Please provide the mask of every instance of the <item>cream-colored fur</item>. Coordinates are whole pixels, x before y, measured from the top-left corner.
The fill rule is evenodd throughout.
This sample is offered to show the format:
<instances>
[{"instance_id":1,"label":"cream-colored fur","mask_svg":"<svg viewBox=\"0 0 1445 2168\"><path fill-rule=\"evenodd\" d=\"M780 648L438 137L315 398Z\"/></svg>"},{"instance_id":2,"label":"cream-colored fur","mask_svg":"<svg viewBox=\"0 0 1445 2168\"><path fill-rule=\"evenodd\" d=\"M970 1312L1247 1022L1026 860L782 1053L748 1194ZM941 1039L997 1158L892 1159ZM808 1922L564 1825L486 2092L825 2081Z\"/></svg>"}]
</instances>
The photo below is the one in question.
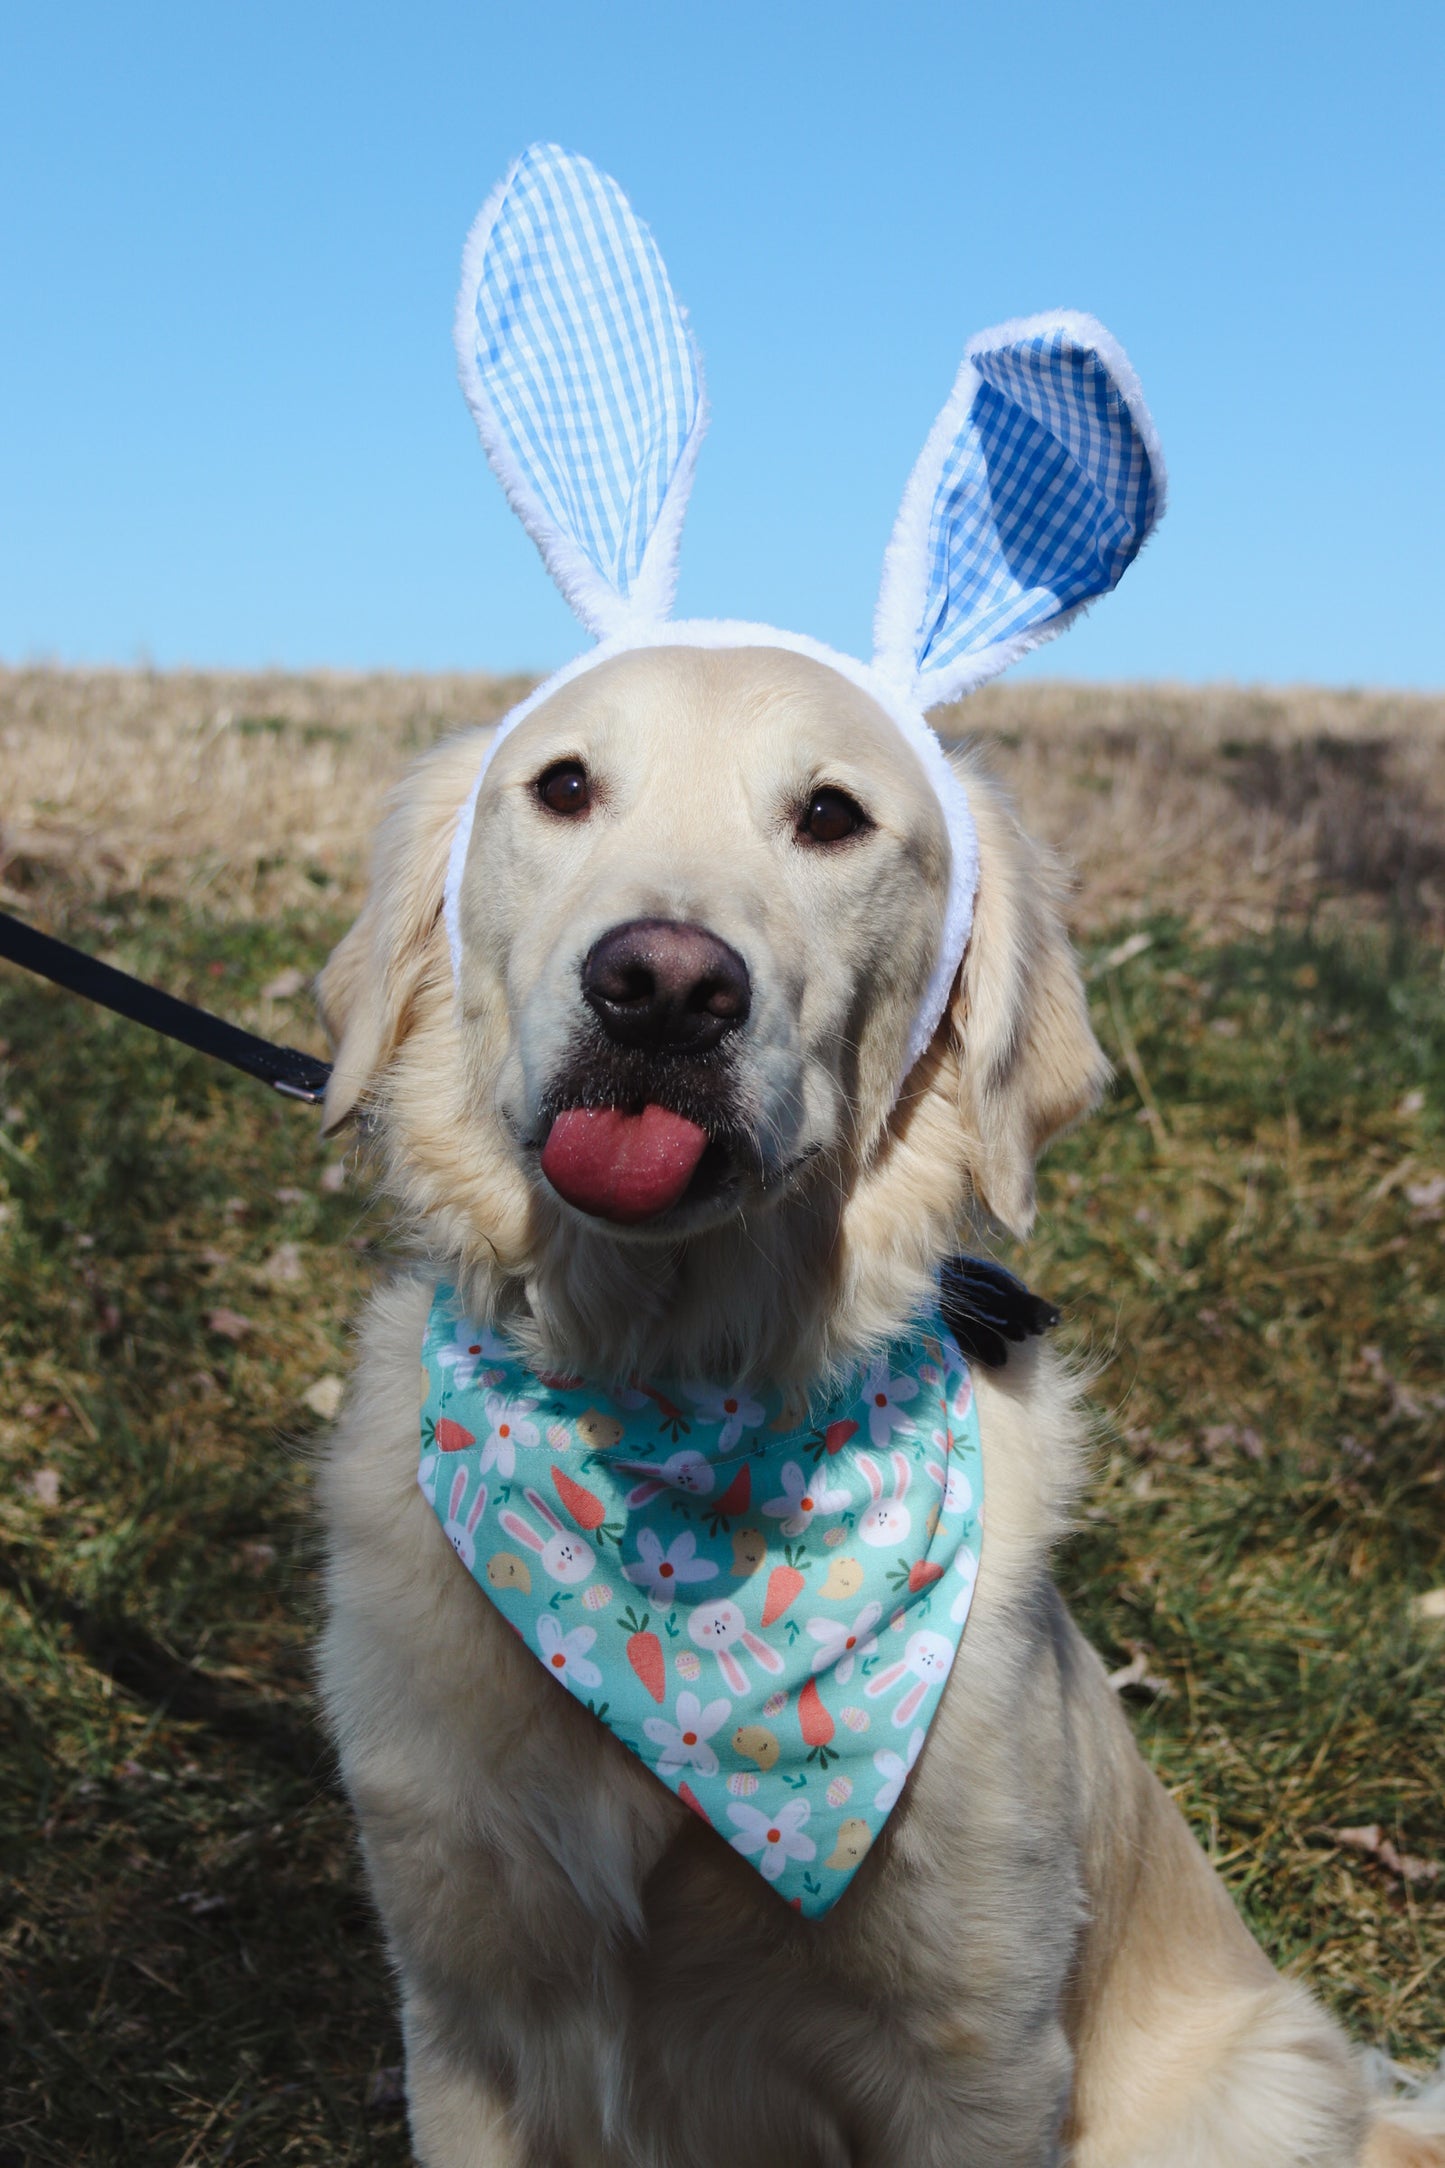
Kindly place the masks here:
<instances>
[{"instance_id":1,"label":"cream-colored fur","mask_svg":"<svg viewBox=\"0 0 1445 2168\"><path fill-rule=\"evenodd\" d=\"M1050 1587L1047 1562L1081 1479L1082 1423L1064 1367L1036 1344L976 1377L989 1516L975 1604L940 1712L904 1797L843 1899L823 1921L804 1922L542 1671L459 1565L416 1485L419 1347L432 1286L445 1270L538 1361L606 1378L633 1369L808 1379L895 1331L978 1214L1027 1227L1037 1150L1093 1103L1105 1074L1059 915L1056 876L981 779L970 777L983 863L976 924L951 1017L893 1108L899 1055L928 969L948 861L938 809L914 758L864 696L819 664L780 652L655 650L615 660L565 687L501 747L482 794L463 896L465 972L456 998L439 904L451 826L481 754L475 735L439 749L403 785L383 826L369 903L323 974L322 1005L338 1051L328 1121L365 1107L419 1254L371 1303L323 1482L331 1603L321 1662L323 1695L401 1987L414 2148L428 2168L1045 2168L1418 2168L1445 2162L1445 2143L1379 2119L1354 2052L1309 1996L1274 1973L1132 1740L1102 1671ZM649 1232L585 1220L551 1193L535 1167L547 1082L580 1028L579 962L602 930L643 915L704 922L748 959L755 998L731 1081L755 1151L731 1188ZM796 810L822 782L851 791L877 824L867 836L824 852L798 844ZM564 756L588 765L594 810L570 823L539 808L533 779Z\"/></svg>"}]
</instances>

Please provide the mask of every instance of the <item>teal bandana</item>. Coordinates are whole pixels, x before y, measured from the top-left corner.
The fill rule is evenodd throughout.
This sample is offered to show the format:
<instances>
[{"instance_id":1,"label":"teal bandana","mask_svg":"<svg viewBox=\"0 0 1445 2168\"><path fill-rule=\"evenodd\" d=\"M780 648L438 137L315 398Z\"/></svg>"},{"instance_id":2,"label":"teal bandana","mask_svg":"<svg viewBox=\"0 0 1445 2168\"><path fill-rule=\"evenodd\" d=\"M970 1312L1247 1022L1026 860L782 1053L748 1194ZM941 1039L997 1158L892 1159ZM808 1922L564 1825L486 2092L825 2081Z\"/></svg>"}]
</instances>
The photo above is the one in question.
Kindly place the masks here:
<instances>
[{"instance_id":1,"label":"teal bandana","mask_svg":"<svg viewBox=\"0 0 1445 2168\"><path fill-rule=\"evenodd\" d=\"M761 1390L653 1382L605 1393L575 1377L533 1374L498 1337L470 1323L442 1284L426 1323L419 1482L464 1566L540 1662L666 1784L807 1916L823 1914L839 1898L898 1799L933 1718L967 1618L978 1565L982 1520L982 1460L970 1372L936 1311L857 1372L820 1412Z\"/></svg>"}]
</instances>

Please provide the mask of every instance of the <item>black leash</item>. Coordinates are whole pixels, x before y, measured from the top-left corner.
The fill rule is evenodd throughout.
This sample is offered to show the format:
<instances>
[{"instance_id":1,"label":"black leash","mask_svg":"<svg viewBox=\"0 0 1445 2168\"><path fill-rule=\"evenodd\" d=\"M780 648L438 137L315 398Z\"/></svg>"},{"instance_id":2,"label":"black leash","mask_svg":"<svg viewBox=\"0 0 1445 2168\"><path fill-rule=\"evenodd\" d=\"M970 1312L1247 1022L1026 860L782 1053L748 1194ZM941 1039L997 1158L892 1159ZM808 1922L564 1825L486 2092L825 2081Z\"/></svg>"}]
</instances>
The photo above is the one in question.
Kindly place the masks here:
<instances>
[{"instance_id":1,"label":"black leash","mask_svg":"<svg viewBox=\"0 0 1445 2168\"><path fill-rule=\"evenodd\" d=\"M257 1078L286 1097L313 1104L321 1103L331 1070L328 1063L293 1048L273 1044L31 928L0 911L0 956L127 1018ZM945 1262L940 1279L941 1313L964 1355L994 1369L1006 1365L1009 1347L1045 1333L1060 1321L1060 1311L1003 1268L985 1259L962 1255Z\"/></svg>"},{"instance_id":2,"label":"black leash","mask_svg":"<svg viewBox=\"0 0 1445 2168\"><path fill-rule=\"evenodd\" d=\"M273 1044L38 931L0 911L0 956L158 1033L260 1079L283 1096L316 1105L322 1101L331 1065L299 1050Z\"/></svg>"}]
</instances>

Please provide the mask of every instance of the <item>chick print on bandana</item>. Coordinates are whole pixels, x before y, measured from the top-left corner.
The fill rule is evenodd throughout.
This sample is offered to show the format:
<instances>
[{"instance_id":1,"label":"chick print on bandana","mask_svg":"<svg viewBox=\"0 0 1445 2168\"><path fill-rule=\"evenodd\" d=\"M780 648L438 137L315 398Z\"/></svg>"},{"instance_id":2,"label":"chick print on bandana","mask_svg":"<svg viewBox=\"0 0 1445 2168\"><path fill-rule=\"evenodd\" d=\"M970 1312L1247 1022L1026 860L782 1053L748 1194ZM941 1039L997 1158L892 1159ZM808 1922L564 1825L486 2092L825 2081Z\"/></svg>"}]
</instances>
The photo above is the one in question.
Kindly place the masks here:
<instances>
[{"instance_id":1,"label":"chick print on bandana","mask_svg":"<svg viewBox=\"0 0 1445 2168\"><path fill-rule=\"evenodd\" d=\"M773 1390L665 1381L603 1392L580 1378L533 1374L500 1338L461 1315L451 1286L438 1286L426 1327L419 1481L460 1561L542 1665L798 1910L820 1916L839 1898L898 1800L927 1735L966 1622L979 1562L983 1469L970 1372L936 1311L851 1376L824 1408L804 1411Z\"/></svg>"}]
</instances>

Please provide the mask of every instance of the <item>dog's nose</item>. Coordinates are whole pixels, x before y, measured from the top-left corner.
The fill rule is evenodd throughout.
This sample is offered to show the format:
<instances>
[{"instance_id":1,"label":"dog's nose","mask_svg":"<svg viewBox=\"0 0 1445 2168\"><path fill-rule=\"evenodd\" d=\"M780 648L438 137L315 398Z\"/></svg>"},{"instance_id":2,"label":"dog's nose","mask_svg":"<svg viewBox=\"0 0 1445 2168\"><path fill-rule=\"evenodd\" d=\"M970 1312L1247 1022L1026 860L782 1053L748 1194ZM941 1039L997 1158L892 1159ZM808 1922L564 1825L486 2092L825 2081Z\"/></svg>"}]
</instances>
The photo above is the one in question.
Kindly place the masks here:
<instances>
[{"instance_id":1,"label":"dog's nose","mask_svg":"<svg viewBox=\"0 0 1445 2168\"><path fill-rule=\"evenodd\" d=\"M607 1035L621 1045L661 1053L696 1054L706 1052L746 1021L752 1001L747 965L733 948L705 928L660 918L623 923L600 937L582 966L583 995Z\"/></svg>"}]
</instances>

